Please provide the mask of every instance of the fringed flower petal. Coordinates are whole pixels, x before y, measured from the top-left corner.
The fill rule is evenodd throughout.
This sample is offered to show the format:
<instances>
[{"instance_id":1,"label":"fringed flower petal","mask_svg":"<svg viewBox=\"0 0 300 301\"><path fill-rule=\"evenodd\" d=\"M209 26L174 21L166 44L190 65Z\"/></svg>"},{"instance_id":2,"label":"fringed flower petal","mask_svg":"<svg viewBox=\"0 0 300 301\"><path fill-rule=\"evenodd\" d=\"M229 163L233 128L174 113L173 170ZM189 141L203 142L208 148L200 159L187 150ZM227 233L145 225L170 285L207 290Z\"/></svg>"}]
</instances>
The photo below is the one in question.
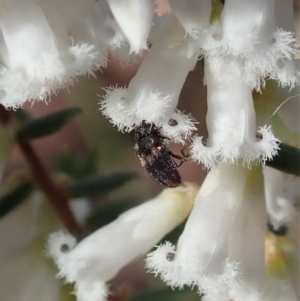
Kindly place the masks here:
<instances>
[{"instance_id":1,"label":"fringed flower petal","mask_svg":"<svg viewBox=\"0 0 300 301\"><path fill-rule=\"evenodd\" d=\"M207 300L211 300L209 296L216 296L228 290L238 279L239 271L237 262L228 260L229 252L228 240L235 220L238 207L242 200L247 177L247 170L241 167L235 166L224 166L208 174L197 196L194 208L179 239L176 249L168 242L160 246L153 252L149 254L146 260L146 266L149 271L161 277L169 286L182 288L185 285L194 286L198 286L199 290L207 296Z\"/></svg>"},{"instance_id":2,"label":"fringed flower petal","mask_svg":"<svg viewBox=\"0 0 300 301\"><path fill-rule=\"evenodd\" d=\"M202 144L202 138L196 138L191 149L192 159L203 164L208 168L212 168L219 164L231 164L237 162L241 158L248 166L253 161L270 159L277 153L278 147L278 141L269 128L264 128L260 130L263 135L260 141L256 138L256 121L251 89L244 84L241 78L243 70L243 65L239 62L232 62L215 58L209 60L206 66L205 80L207 85L208 93L208 111L206 119L209 136L205 146Z\"/></svg>"},{"instance_id":3,"label":"fringed flower petal","mask_svg":"<svg viewBox=\"0 0 300 301\"><path fill-rule=\"evenodd\" d=\"M184 220L192 209L194 199L198 189L195 185L191 184L172 189L166 189L154 199L147 202L120 215L118 219L98 230L75 245L75 240L71 235L61 232L51 234L48 241L47 253L53 258L60 271L58 276L66 278L66 282L75 283L75 291L78 301L97 301L106 300L108 289L105 283L113 278L119 271L123 267L152 248L160 239Z\"/></svg>"},{"instance_id":4,"label":"fringed flower petal","mask_svg":"<svg viewBox=\"0 0 300 301\"><path fill-rule=\"evenodd\" d=\"M127 89L121 91L126 92L126 96L119 97L119 93L111 90L104 98L101 104L101 108L106 116L110 119L112 123L117 125L120 130L128 129L132 129L134 124L138 124L143 120L154 123L158 126L162 126L165 133L174 141L183 143L185 139L189 137L195 128L193 118L178 111L176 109L180 92L188 73L195 67L198 52L190 53L190 47L193 42L190 38L185 40L178 46L173 39L167 40L157 38L153 40L153 45L143 60L137 73L131 81ZM168 26L159 34L163 37L171 29L172 21L166 25ZM176 119L176 125L169 126L169 119ZM173 37L172 31L168 37ZM185 39L183 34L180 39ZM111 95L117 96L112 99Z\"/></svg>"}]
</instances>

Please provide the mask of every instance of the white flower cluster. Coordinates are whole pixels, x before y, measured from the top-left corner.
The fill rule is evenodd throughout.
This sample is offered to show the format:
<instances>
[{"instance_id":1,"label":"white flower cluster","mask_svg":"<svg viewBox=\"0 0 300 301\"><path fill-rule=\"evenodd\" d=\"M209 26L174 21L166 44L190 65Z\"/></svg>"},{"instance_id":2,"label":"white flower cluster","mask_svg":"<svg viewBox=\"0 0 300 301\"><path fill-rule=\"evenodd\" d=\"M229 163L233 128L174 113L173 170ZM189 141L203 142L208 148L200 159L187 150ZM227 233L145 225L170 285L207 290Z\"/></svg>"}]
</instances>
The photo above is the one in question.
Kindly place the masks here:
<instances>
[{"instance_id":1,"label":"white flower cluster","mask_svg":"<svg viewBox=\"0 0 300 301\"><path fill-rule=\"evenodd\" d=\"M256 161L264 161L273 157L278 151L278 140L274 136L270 127L265 126L257 130L255 113L252 96L252 89L260 90L265 84L265 78L270 78L278 81L280 85L294 87L299 80L300 74L294 63L294 57L297 48L293 25L293 12L292 1L270 0L256 1L238 0L226 0L223 10L218 21L210 23L212 1L189 1L169 0L172 13L154 19L154 24L148 38L151 46L137 73L126 88L109 88L101 104L102 112L122 131L131 131L135 125L145 119L161 126L163 134L180 143L189 138L195 128L195 120L176 110L179 94L189 71L193 69L198 58L203 55L205 62L205 77L204 81L207 86L208 111L206 120L209 136L204 146L201 137L195 138L191 148L192 159L208 168L213 168L222 163L229 164L234 163L241 158L247 166ZM169 121L176 119L176 125L171 126ZM261 137L257 139L257 132Z\"/></svg>"},{"instance_id":2,"label":"white flower cluster","mask_svg":"<svg viewBox=\"0 0 300 301\"><path fill-rule=\"evenodd\" d=\"M192 159L209 168L215 167L220 163L234 163L240 158L247 164L272 158L278 150L277 141L268 125L258 130L262 137L257 139L256 119L251 92L253 88L259 91L265 83L265 77L277 80L281 86L294 87L300 79L299 72L295 67L294 58L297 47L294 33L292 0L226 0L218 21L211 22L212 0L170 0L171 12L159 16L155 14L157 7L154 0L142 1L105 0L101 1L85 0L44 1L30 0L3 0L0 6L1 47L0 92L0 103L7 107L19 107L26 101L45 100L58 89L72 84L76 76L85 74L94 75L95 70L105 67L109 51L118 58L123 65L135 61L143 50L148 50L137 73L126 88L108 87L101 103L101 110L120 131L130 131L144 119L162 127L162 133L176 142L183 143L192 136L196 122L190 114L186 115L177 109L179 94L187 76L201 56L205 59L205 81L208 93L207 125L209 137L204 146L201 137L195 138L191 148Z\"/></svg>"},{"instance_id":3,"label":"white flower cluster","mask_svg":"<svg viewBox=\"0 0 300 301\"><path fill-rule=\"evenodd\" d=\"M146 47L146 39L151 23L149 23L147 31L146 26L133 26L120 28L119 21L124 23L124 17L133 20L131 24L151 21L152 11L145 7L153 8L151 1L145 1L141 4L135 0L134 10L128 10L126 5L123 1L63 0L44 1L30 0L3 0L0 5L0 55L1 59L0 80L0 103L6 107L21 107L25 101L47 100L51 93L55 93L60 88L70 85L78 75L94 75L94 71L106 66L108 51L117 48L124 48L124 54L128 49L128 44L122 31L124 31L131 44L131 51L137 51ZM133 42L130 34L134 36Z\"/></svg>"},{"instance_id":4,"label":"white flower cluster","mask_svg":"<svg viewBox=\"0 0 300 301\"><path fill-rule=\"evenodd\" d=\"M100 105L103 114L122 131L129 132L143 120L155 123L165 136L178 143L183 143L192 137L196 122L190 114L185 114L177 109L180 92L188 74L194 67L200 57L204 59L208 109L206 121L209 136L205 144L202 137L193 137L191 156L194 161L215 169L210 172L196 198L194 207L176 247L167 242L148 255L146 265L150 271L160 276L169 286L181 288L186 285L197 288L204 301L298 301L293 290L280 281L265 276L264 247L267 220L261 171L255 168L251 170L233 163L242 162L249 166L252 162L270 160L278 151L278 142L268 125L257 130L252 90L260 91L267 78L275 80L283 87L293 87L299 82L300 74L295 65L294 56L297 48L293 22L293 0L227 0L218 19L211 22L212 0L169 0L171 12L160 16L155 14L157 7L154 0L50 0L2 0L0 6L0 105L15 108L27 101L45 100L60 88L69 86L78 75L93 75L96 70L105 67L109 51L124 65L139 59L141 53L145 56L136 74L127 87L108 87ZM109 291L105 283L113 278L123 266L150 250L162 237L187 217L192 209L195 189L188 186L166 190L157 198L123 214L115 221L94 233L76 245L75 239L63 232L50 235L48 252L60 269L59 275L74 284L78 301L101 301L106 299ZM275 228L294 219L294 206L286 200L291 198L283 193L286 183L282 183L282 176L264 169L267 211ZM70 250L64 252L64 246Z\"/></svg>"},{"instance_id":5,"label":"white flower cluster","mask_svg":"<svg viewBox=\"0 0 300 301\"><path fill-rule=\"evenodd\" d=\"M194 185L190 184L176 188L166 189L154 199L147 202L122 214L119 218L90 235L76 245L75 238L63 232L52 233L49 238L47 252L55 261L60 271L58 277L64 277L68 283L75 283L75 293L78 301L105 301L109 293L106 283L116 276L119 271L126 265L142 256L161 240L161 238L188 217L185 228L178 241L177 247L166 241L146 257L146 267L148 271L160 276L168 286L181 288L185 286L196 287L202 301L297 301L297 273L292 276L287 273L284 277L278 278L276 273L266 274L268 267L265 258L265 242L267 231L267 215L262 172L260 168L248 169L240 165L225 165L210 172L199 191ZM287 211L284 207L280 216L278 208L275 215L275 226L279 226L289 221L288 214L292 210L290 206ZM278 261L281 266L286 264L282 254ZM268 253L274 253L272 244L269 240ZM271 199L267 203L273 203L276 207L276 202ZM279 218L285 215L285 219Z\"/></svg>"}]
</instances>

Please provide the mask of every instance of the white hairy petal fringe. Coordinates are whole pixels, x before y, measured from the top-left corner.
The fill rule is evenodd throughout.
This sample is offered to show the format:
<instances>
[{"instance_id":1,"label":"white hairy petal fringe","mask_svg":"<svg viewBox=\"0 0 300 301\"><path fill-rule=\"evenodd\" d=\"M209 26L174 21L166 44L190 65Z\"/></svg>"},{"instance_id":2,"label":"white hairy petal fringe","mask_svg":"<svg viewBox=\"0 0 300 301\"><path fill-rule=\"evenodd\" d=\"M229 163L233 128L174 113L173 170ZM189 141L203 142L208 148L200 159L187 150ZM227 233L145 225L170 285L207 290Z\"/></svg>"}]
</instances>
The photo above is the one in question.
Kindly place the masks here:
<instances>
[{"instance_id":1,"label":"white hairy petal fringe","mask_svg":"<svg viewBox=\"0 0 300 301\"><path fill-rule=\"evenodd\" d=\"M272 27L273 21L271 16L269 15L272 10L272 4L273 0L256 0L252 1L240 0L230 0L225 3L221 16L220 24L216 24L211 26L203 40L199 40L205 52L208 56L229 55L233 57L250 57L257 49L257 47L261 47L270 41L270 36L272 33ZM260 38L265 31L267 31L263 37L261 42ZM199 38L204 38L200 36Z\"/></svg>"},{"instance_id":2,"label":"white hairy petal fringe","mask_svg":"<svg viewBox=\"0 0 300 301\"><path fill-rule=\"evenodd\" d=\"M130 101L127 88L110 87L105 89L106 93L100 103L100 109L105 117L106 116L115 127L116 125L121 132L131 132L137 124L138 126L142 120L140 116L138 117L135 109ZM170 116L170 120L175 122L175 126L168 123L161 124L160 122L155 122L158 127L162 126L162 134L170 138L173 142L185 144L185 142L192 134L196 129L195 124L197 123L191 115L187 115L176 109L175 112ZM144 96L152 103L154 107L162 109L159 111L163 112L164 108L168 106L168 98L162 98L159 92L156 93L153 92ZM161 116L155 114L151 115L150 107L148 117L144 119L151 120Z\"/></svg>"},{"instance_id":3,"label":"white hairy petal fringe","mask_svg":"<svg viewBox=\"0 0 300 301\"><path fill-rule=\"evenodd\" d=\"M130 105L130 98L128 92L126 88L108 87L104 89L106 93L100 101L100 109L105 117L106 116L113 125L118 127L119 130L123 132L129 132L133 130L136 119L134 111Z\"/></svg>"},{"instance_id":4,"label":"white hairy petal fringe","mask_svg":"<svg viewBox=\"0 0 300 301\"><path fill-rule=\"evenodd\" d=\"M265 78L268 77L278 81L282 87L291 86L291 88L298 84L300 78L300 74L295 65L294 57L297 50L295 31L289 22L283 21L274 14L277 10L282 9L284 15L291 16L292 2L290 1L282 7L281 1L265 0L245 1L230 0L225 3L221 16L220 23L215 23L207 30L203 32L199 32L198 42L203 51L206 58L222 57L228 60L240 60L244 66L243 71L240 75L244 83L252 89L260 91L261 87L265 85Z\"/></svg>"},{"instance_id":5,"label":"white hairy petal fringe","mask_svg":"<svg viewBox=\"0 0 300 301\"><path fill-rule=\"evenodd\" d=\"M297 50L295 33L287 32L281 29L277 29L272 35L272 44L266 46L265 48L257 49L252 55L245 59L244 79L245 83L253 89L260 91L261 83L264 87L266 77L273 79L278 81L281 87L291 86L289 88L294 88L298 83L300 74L295 65L294 58Z\"/></svg>"},{"instance_id":6,"label":"white hairy petal fringe","mask_svg":"<svg viewBox=\"0 0 300 301\"><path fill-rule=\"evenodd\" d=\"M229 61L219 58L209 59L206 65L205 74L205 80L207 85L208 97L208 110L206 119L209 137L204 147L201 137L195 138L191 148L191 156L194 161L202 164L208 168L213 168L218 164L232 164L241 158L248 166L255 161L264 161L271 158L276 154L278 149L277 141L269 127L264 127L259 130L263 136L261 140L257 142L256 133L256 120L251 91L251 89L244 84L241 78L241 74L244 66L238 61Z\"/></svg>"},{"instance_id":7,"label":"white hairy petal fringe","mask_svg":"<svg viewBox=\"0 0 300 301\"><path fill-rule=\"evenodd\" d=\"M84 74L94 76L94 72L101 67L101 65L98 60L99 58L98 56L99 52L94 45L89 44L85 43L81 43L73 46L69 48L68 54L70 55L71 61L65 62L65 66L67 74L68 74L70 79L72 80L77 76Z\"/></svg>"},{"instance_id":8,"label":"white hairy petal fringe","mask_svg":"<svg viewBox=\"0 0 300 301\"><path fill-rule=\"evenodd\" d=\"M176 287L183 288L185 285L194 287L196 285L198 277L203 273L201 266L197 266L195 263L197 258L197 254L191 250L189 257L185 260L181 260L173 258L177 253L174 246L169 242L165 242L165 243L158 246L156 250L148 254L145 263L145 267L147 268L148 272L153 273L157 276L159 275L160 277L165 283L173 288Z\"/></svg>"},{"instance_id":9,"label":"white hairy petal fringe","mask_svg":"<svg viewBox=\"0 0 300 301\"><path fill-rule=\"evenodd\" d=\"M139 91L137 95L134 95L131 90L129 84L128 93L131 98L132 103L131 104L133 108L136 117L139 122L143 120L147 120L149 122L153 122L160 125L162 120L165 120L166 113L172 105L172 95L162 93L159 89L155 90L148 89L147 90L145 86L141 86L141 90Z\"/></svg>"},{"instance_id":10,"label":"white hairy petal fringe","mask_svg":"<svg viewBox=\"0 0 300 301\"><path fill-rule=\"evenodd\" d=\"M78 281L75 285L74 290L74 294L76 295L77 301L102 301L107 300L107 297L109 293L109 290L107 286L103 282L99 282L95 283L96 282L91 282L89 281L93 280L88 277L85 278L79 285Z\"/></svg>"},{"instance_id":11,"label":"white hairy petal fringe","mask_svg":"<svg viewBox=\"0 0 300 301\"><path fill-rule=\"evenodd\" d=\"M52 89L56 89L64 77L65 73L62 63L59 59L59 53L55 44L55 38L43 14L39 8L29 0L26 0L21 3L18 1L11 1L6 4L8 8L0 13L0 26L2 35L3 46L6 50L2 56L2 67L0 71L0 82L1 98L0 102L6 107L17 107L23 104L26 100L45 99Z\"/></svg>"},{"instance_id":12,"label":"white hairy petal fringe","mask_svg":"<svg viewBox=\"0 0 300 301\"><path fill-rule=\"evenodd\" d=\"M266 166L265 165L263 170L264 176L264 181L266 198L266 202L267 210L271 223L275 229L277 229L284 225L289 224L295 222L299 213L296 207L296 202L300 195L300 185L299 180L290 176L286 176L281 172Z\"/></svg>"},{"instance_id":13,"label":"white hairy petal fringe","mask_svg":"<svg viewBox=\"0 0 300 301\"><path fill-rule=\"evenodd\" d=\"M191 38L184 39L184 32L174 32L173 25L174 22L167 23L165 27L161 29L160 36L154 40L151 48L141 64L138 71L129 84L128 89L136 108L137 114L140 119L145 119L156 123L160 122L162 124L168 121L171 115L177 107L180 92L188 74L195 66L198 56L198 52L190 53L190 48L193 43ZM168 103L164 110L161 110L161 106L155 107L150 99L144 98L148 94L154 93L158 92ZM176 44L177 39L181 40L179 45Z\"/></svg>"},{"instance_id":14,"label":"white hairy petal fringe","mask_svg":"<svg viewBox=\"0 0 300 301\"><path fill-rule=\"evenodd\" d=\"M158 91L143 91L141 97L145 97L149 101L148 105L143 108L144 113L142 117L137 111L135 104L126 88L109 87L104 89L106 93L100 102L100 109L104 115L109 119L112 124L117 126L120 131L125 132L129 132L133 130L133 128L143 120L151 121L155 121L158 126L161 124L156 120L165 117L163 113L170 103L170 96L164 96ZM178 128L181 135L187 134L181 130L184 129L188 131L193 130L193 120L189 117L185 118L185 115L177 111L173 114L177 121L177 118L179 127L173 127ZM166 127L166 132L168 132L168 127ZM148 109L148 115L146 115Z\"/></svg>"},{"instance_id":15,"label":"white hairy petal fringe","mask_svg":"<svg viewBox=\"0 0 300 301\"><path fill-rule=\"evenodd\" d=\"M267 160L271 160L278 153L280 140L275 137L272 130L270 126L265 125L264 127L260 127L257 132L263 137L254 144L248 141L241 147L242 151L244 163L249 167L250 167L252 163L256 160L260 161L264 163Z\"/></svg>"},{"instance_id":16,"label":"white hairy petal fringe","mask_svg":"<svg viewBox=\"0 0 300 301\"><path fill-rule=\"evenodd\" d=\"M145 253L165 235L183 221L188 215L192 209L194 198L199 188L192 184L187 184L174 189L166 189L154 199L132 209L120 215L118 219L103 227L81 241L75 247L75 239L70 235L63 232L54 233L50 235L48 242L47 252L49 256L53 258L60 271L58 276L65 278L67 282L75 283L75 291L78 301L101 301L106 299L108 291L105 283L113 278L119 271L123 267Z\"/></svg>"},{"instance_id":17,"label":"white hairy petal fringe","mask_svg":"<svg viewBox=\"0 0 300 301\"><path fill-rule=\"evenodd\" d=\"M206 178L199 192L192 212L186 224L184 231L180 237L176 248L167 242L148 255L146 261L146 266L149 271L161 277L169 286L182 288L185 285L194 286L198 286L200 292L205 294L204 300L213 300L215 296L221 295L234 285L238 279L239 273L238 263L228 260L228 241L236 216L236 212L239 205L242 200L243 192L246 182L247 169L237 166L223 166L216 170L210 172Z\"/></svg>"},{"instance_id":18,"label":"white hairy petal fringe","mask_svg":"<svg viewBox=\"0 0 300 301\"><path fill-rule=\"evenodd\" d=\"M196 33L205 29L209 26L209 22L211 11L211 0L198 1L190 0L185 1L177 0L169 0L170 5L173 11L180 22L184 28L186 32L193 36Z\"/></svg>"},{"instance_id":19,"label":"white hairy petal fringe","mask_svg":"<svg viewBox=\"0 0 300 301\"><path fill-rule=\"evenodd\" d=\"M131 81L127 89L123 88L114 90L110 88L106 90L107 93L101 103L101 109L107 118L122 131L129 131L133 129L134 124L139 124L143 119L149 122L153 122L158 126L162 126L165 135L177 142L183 143L192 133L195 129L194 120L190 115L185 115L176 109L180 92L183 85L188 74L195 66L197 59L197 52L190 53L193 43L190 38L184 39L184 32L179 34L182 43L178 44L174 44L172 28L172 22L168 22L160 34L161 38L156 37L153 41L153 45L143 60L137 73ZM169 125L170 118L176 120L177 124ZM168 33L171 40L164 39L164 33ZM176 31L176 39L178 34Z\"/></svg>"},{"instance_id":20,"label":"white hairy petal fringe","mask_svg":"<svg viewBox=\"0 0 300 301\"><path fill-rule=\"evenodd\" d=\"M148 35L152 25L152 18L154 10L154 0L135 0L131 1L115 0L108 0L108 3L115 18L119 24L125 35L128 39L130 44L130 52L138 53L144 49L148 49L147 42Z\"/></svg>"},{"instance_id":21,"label":"white hairy petal fringe","mask_svg":"<svg viewBox=\"0 0 300 301\"><path fill-rule=\"evenodd\" d=\"M292 88L298 84L300 77L298 60L295 59L295 55L298 51L299 47L299 43L295 35L294 14L294 7L293 0L279 1L281 0L275 0L275 21L277 29L274 34L275 44L277 43L282 46L277 47L281 51L285 48L285 56L281 60L278 56L277 61L277 66L279 70L277 75L278 76L274 78L279 81L279 82L282 87L289 86L289 84Z\"/></svg>"},{"instance_id":22,"label":"white hairy petal fringe","mask_svg":"<svg viewBox=\"0 0 300 301\"><path fill-rule=\"evenodd\" d=\"M162 131L163 135L170 138L171 139L176 143L180 143L184 144L186 140L188 140L191 136L194 131L197 130L195 124L198 123L191 115L191 114L186 115L182 112L176 109L174 113L170 116L170 122L162 125ZM174 122L174 125L171 123Z\"/></svg>"},{"instance_id":23,"label":"white hairy petal fringe","mask_svg":"<svg viewBox=\"0 0 300 301\"><path fill-rule=\"evenodd\" d=\"M99 34L110 30L103 25L101 21L96 21L98 16L94 13L93 7L97 5L90 1L83 5L82 1L44 1L37 3L31 0L12 0L1 3L5 9L0 12L1 43L1 57L2 65L0 69L0 103L7 107L21 107L25 101L45 100L60 88L70 85L77 76L86 74L93 75L95 70L106 64L107 47L101 38L95 38L95 30ZM81 20L90 20L86 22L78 22ZM74 20L78 21L75 26Z\"/></svg>"}]
</instances>

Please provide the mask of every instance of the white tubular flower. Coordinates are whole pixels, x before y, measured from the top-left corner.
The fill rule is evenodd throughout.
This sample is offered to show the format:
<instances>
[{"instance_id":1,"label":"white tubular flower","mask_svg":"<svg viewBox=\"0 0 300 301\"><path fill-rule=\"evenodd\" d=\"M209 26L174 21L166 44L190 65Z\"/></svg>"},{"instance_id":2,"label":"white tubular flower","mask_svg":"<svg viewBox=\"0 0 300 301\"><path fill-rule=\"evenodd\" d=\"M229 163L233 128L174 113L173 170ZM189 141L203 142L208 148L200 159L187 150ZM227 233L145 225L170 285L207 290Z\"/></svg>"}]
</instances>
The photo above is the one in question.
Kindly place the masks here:
<instances>
[{"instance_id":1,"label":"white tubular flower","mask_svg":"<svg viewBox=\"0 0 300 301\"><path fill-rule=\"evenodd\" d=\"M196 198L195 206L179 239L176 250L169 242L159 246L156 250L148 255L146 261L146 267L156 275L160 274L161 278L169 285L181 288L185 285L197 286L203 301L272 301L295 300L295 295L293 288L282 282L265 276L265 242L267 218L264 197L263 175L260 168L254 168L250 170L244 167L231 165L229 166L222 166L208 174Z\"/></svg>"},{"instance_id":2,"label":"white tubular flower","mask_svg":"<svg viewBox=\"0 0 300 301\"><path fill-rule=\"evenodd\" d=\"M123 31L125 35L128 39L131 47L130 52L138 53L144 49L148 49L147 43L148 35L152 25L152 18L154 10L154 0L135 0L131 1L121 0L108 0L108 3L115 18L119 24Z\"/></svg>"},{"instance_id":3,"label":"white tubular flower","mask_svg":"<svg viewBox=\"0 0 300 301\"><path fill-rule=\"evenodd\" d=\"M204 182L196 198L195 205L184 230L178 241L177 250L169 243L160 246L153 252L149 254L146 260L146 266L151 273L160 274L161 278L169 285L173 286L182 287L185 285L197 285L201 293L205 293L204 300L214 300L213 298L227 291L236 281L239 273L237 262L228 260L229 253L229 240L232 230L235 226L236 213L242 201L248 173L247 169L237 166L223 166L209 173ZM173 260L167 258L169 253L176 255Z\"/></svg>"},{"instance_id":4,"label":"white tubular flower","mask_svg":"<svg viewBox=\"0 0 300 301\"><path fill-rule=\"evenodd\" d=\"M109 6L91 1L82 2L78 0L50 1L18 0L6 1L1 2L0 23L1 33L0 52L2 66L0 70L0 103L7 107L21 107L25 101L45 100L58 89L71 84L76 76L88 74L93 75L95 70L105 66L108 48L115 45L114 27L112 27L113 21L109 22Z\"/></svg>"},{"instance_id":5,"label":"white tubular flower","mask_svg":"<svg viewBox=\"0 0 300 301\"><path fill-rule=\"evenodd\" d=\"M192 159L197 162L202 163L208 168L213 168L217 163L224 164L235 163L240 157L248 164L254 160L262 160L271 159L277 152L278 147L277 140L270 129L266 127L260 129L259 131L263 136L261 140L257 142L256 133L256 121L251 89L247 87L241 78L243 67L242 63L235 61L230 62L224 61L219 58L213 58L206 64L205 75L205 80L207 85L208 95L208 111L206 119L209 136L206 146L203 145L201 136L195 139L191 149Z\"/></svg>"},{"instance_id":6,"label":"white tubular flower","mask_svg":"<svg viewBox=\"0 0 300 301\"><path fill-rule=\"evenodd\" d=\"M198 189L192 183L173 189L166 189L154 199L147 202L122 214L118 219L95 232L83 240L77 246L74 237L62 232L51 234L48 243L48 252L55 261L60 270L59 276L66 278L67 282L75 282L75 291L78 301L98 301L105 300L108 292L105 283L114 277L120 269L148 251L152 247L165 235L184 220L188 215L192 209L194 198ZM63 252L61 248L65 246L68 246L69 252Z\"/></svg>"},{"instance_id":7,"label":"white tubular flower","mask_svg":"<svg viewBox=\"0 0 300 301\"><path fill-rule=\"evenodd\" d=\"M290 224L296 221L297 217L299 214L296 207L298 205L300 198L300 184L298 179L284 174L278 170L265 166L263 170L264 174L264 181L266 198L267 210L271 223L275 229L277 229L282 226L286 224Z\"/></svg>"},{"instance_id":8,"label":"white tubular flower","mask_svg":"<svg viewBox=\"0 0 300 301\"><path fill-rule=\"evenodd\" d=\"M211 0L189 0L185 1L177 0L169 0L170 5L173 11L184 28L186 32L193 36L197 33L198 34L209 26L209 22L211 11Z\"/></svg>"},{"instance_id":9,"label":"white tubular flower","mask_svg":"<svg viewBox=\"0 0 300 301\"><path fill-rule=\"evenodd\" d=\"M55 44L55 38L51 29L39 7L29 0L23 1L2 1L1 8L0 26L2 34L1 42L2 46L1 58L3 63L0 73L0 91L1 89L0 103L7 107L17 107L23 104L26 100L43 99L49 94L51 90L57 88L65 75L65 71L62 63L59 59L59 52Z\"/></svg>"},{"instance_id":10,"label":"white tubular flower","mask_svg":"<svg viewBox=\"0 0 300 301\"><path fill-rule=\"evenodd\" d=\"M151 122L163 127L163 133L178 142L183 142L195 129L193 118L189 115L184 115L176 109L180 92L188 73L193 69L196 63L198 54L193 48L193 41L189 38L185 38L184 30L175 18L171 17L171 21L167 23L160 33L159 37L156 37L151 48L141 64L140 68L135 76L131 81L127 89L123 88L110 88L106 90L107 94L101 104L101 108L104 114L122 131L131 131L135 125L143 120ZM176 125L172 126L168 123L170 119L176 120ZM179 27L179 32L173 29L174 24L176 29Z\"/></svg>"},{"instance_id":11,"label":"white tubular flower","mask_svg":"<svg viewBox=\"0 0 300 301\"><path fill-rule=\"evenodd\" d=\"M241 75L245 83L250 87L260 90L260 85L265 83L264 77L269 77L278 80L283 87L287 85L293 87L299 80L299 73L294 65L294 56L296 52L296 40L294 32L289 24L282 22L283 16L286 18L291 17L292 5L292 1L287 1L283 4L281 0L263 0L247 1L229 0L225 2L220 22L211 27L204 38L200 34L199 41L207 57L222 56L228 59L241 59L244 63L243 73ZM278 13L280 10L280 17Z\"/></svg>"}]
</instances>

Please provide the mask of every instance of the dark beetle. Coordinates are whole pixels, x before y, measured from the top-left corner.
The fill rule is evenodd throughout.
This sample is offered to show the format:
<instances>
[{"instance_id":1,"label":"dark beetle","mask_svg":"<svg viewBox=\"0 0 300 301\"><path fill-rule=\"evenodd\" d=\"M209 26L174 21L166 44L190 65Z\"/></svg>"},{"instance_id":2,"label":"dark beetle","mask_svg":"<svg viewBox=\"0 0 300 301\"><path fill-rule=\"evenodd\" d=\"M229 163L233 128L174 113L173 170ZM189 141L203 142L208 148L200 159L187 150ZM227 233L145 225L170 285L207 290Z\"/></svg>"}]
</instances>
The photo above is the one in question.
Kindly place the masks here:
<instances>
[{"instance_id":1,"label":"dark beetle","mask_svg":"<svg viewBox=\"0 0 300 301\"><path fill-rule=\"evenodd\" d=\"M178 187L181 183L181 177L177 168L183 164L186 160L186 155L182 152L183 157L172 153L168 148L168 146L164 139L170 139L161 135L160 130L155 124L143 120L141 124L136 127L135 132L135 137L136 143L134 148L136 153L140 159L141 165L147 170L151 177L155 180L160 184L164 186L171 187ZM172 159L175 158L181 161L179 165Z\"/></svg>"}]
</instances>

